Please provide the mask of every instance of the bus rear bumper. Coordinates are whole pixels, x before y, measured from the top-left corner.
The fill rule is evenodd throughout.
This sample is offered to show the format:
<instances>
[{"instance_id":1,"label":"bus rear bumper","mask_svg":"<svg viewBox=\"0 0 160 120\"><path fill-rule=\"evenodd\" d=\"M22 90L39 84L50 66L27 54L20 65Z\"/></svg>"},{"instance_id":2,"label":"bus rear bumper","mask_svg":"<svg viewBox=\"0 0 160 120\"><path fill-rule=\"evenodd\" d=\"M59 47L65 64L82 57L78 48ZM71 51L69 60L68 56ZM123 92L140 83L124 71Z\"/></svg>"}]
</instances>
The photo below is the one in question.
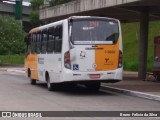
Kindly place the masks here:
<instances>
[{"instance_id":1,"label":"bus rear bumper","mask_svg":"<svg viewBox=\"0 0 160 120\"><path fill-rule=\"evenodd\" d=\"M78 82L83 81L92 81L107 82L112 82L110 83L121 81L123 77L123 70L122 68L118 68L120 69L110 71L106 71L90 72L74 72L70 70L66 70L64 74L62 74L60 80L61 78L61 82L75 82L78 81L76 82L80 81Z\"/></svg>"}]
</instances>

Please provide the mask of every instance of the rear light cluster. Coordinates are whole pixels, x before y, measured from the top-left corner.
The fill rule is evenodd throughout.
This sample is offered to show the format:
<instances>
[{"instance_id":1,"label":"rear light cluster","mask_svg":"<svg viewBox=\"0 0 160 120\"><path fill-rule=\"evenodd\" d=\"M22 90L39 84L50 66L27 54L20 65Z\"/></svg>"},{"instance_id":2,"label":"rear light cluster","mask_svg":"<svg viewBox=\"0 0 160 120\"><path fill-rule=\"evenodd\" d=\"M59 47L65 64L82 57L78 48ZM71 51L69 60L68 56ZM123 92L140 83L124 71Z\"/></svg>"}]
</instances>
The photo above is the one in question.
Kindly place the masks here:
<instances>
[{"instance_id":1,"label":"rear light cluster","mask_svg":"<svg viewBox=\"0 0 160 120\"><path fill-rule=\"evenodd\" d=\"M122 51L119 51L119 57L118 64L118 68L121 68L123 65L123 56Z\"/></svg>"},{"instance_id":2,"label":"rear light cluster","mask_svg":"<svg viewBox=\"0 0 160 120\"><path fill-rule=\"evenodd\" d=\"M70 54L68 50L64 55L64 64L65 68L71 69L71 67Z\"/></svg>"}]
</instances>

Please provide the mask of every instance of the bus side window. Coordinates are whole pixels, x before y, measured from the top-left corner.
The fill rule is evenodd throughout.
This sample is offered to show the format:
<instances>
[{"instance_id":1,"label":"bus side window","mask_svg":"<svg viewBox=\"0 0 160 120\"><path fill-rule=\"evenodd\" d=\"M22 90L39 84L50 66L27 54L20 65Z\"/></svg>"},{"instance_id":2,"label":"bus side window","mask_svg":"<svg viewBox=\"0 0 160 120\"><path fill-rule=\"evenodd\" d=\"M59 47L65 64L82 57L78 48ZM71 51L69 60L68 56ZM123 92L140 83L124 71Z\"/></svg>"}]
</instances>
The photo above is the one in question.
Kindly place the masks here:
<instances>
[{"instance_id":1,"label":"bus side window","mask_svg":"<svg viewBox=\"0 0 160 120\"><path fill-rule=\"evenodd\" d=\"M33 35L31 33L31 53L34 53L34 46L33 39Z\"/></svg>"},{"instance_id":2,"label":"bus side window","mask_svg":"<svg viewBox=\"0 0 160 120\"><path fill-rule=\"evenodd\" d=\"M27 37L27 52L26 50L27 56L31 51L31 35L30 33Z\"/></svg>"},{"instance_id":3,"label":"bus side window","mask_svg":"<svg viewBox=\"0 0 160 120\"><path fill-rule=\"evenodd\" d=\"M30 33L27 37L26 35L25 41L27 46L26 49L26 55L29 55L31 51L31 35Z\"/></svg>"},{"instance_id":4,"label":"bus side window","mask_svg":"<svg viewBox=\"0 0 160 120\"><path fill-rule=\"evenodd\" d=\"M33 33L31 35L31 53L35 54L36 52L36 35L37 34Z\"/></svg>"},{"instance_id":5,"label":"bus side window","mask_svg":"<svg viewBox=\"0 0 160 120\"><path fill-rule=\"evenodd\" d=\"M55 32L55 28L53 27L51 28L49 28L48 31L48 45L47 52L49 53L53 53L53 52L55 48L55 36L54 38Z\"/></svg>"},{"instance_id":6,"label":"bus side window","mask_svg":"<svg viewBox=\"0 0 160 120\"><path fill-rule=\"evenodd\" d=\"M41 51L41 32L37 32L36 37L37 38L36 43L36 53L38 53L38 55Z\"/></svg>"},{"instance_id":7,"label":"bus side window","mask_svg":"<svg viewBox=\"0 0 160 120\"><path fill-rule=\"evenodd\" d=\"M41 40L42 45L41 49L41 53L44 54L47 52L47 30L43 30L41 35L42 41Z\"/></svg>"},{"instance_id":8,"label":"bus side window","mask_svg":"<svg viewBox=\"0 0 160 120\"><path fill-rule=\"evenodd\" d=\"M57 25L55 32L56 32L55 35L55 52L61 52L62 46L62 37L63 39L62 34L63 29L62 25L58 26Z\"/></svg>"}]
</instances>

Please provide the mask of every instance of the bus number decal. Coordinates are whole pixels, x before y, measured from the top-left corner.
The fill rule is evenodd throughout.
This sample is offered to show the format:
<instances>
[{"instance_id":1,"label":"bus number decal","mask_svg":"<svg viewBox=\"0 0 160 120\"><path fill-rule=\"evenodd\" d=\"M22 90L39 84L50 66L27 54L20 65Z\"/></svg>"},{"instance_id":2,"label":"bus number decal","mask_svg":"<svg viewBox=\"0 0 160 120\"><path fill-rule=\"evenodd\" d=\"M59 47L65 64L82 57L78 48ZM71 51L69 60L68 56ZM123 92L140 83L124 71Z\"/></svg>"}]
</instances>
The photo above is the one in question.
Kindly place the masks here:
<instances>
[{"instance_id":1,"label":"bus number decal","mask_svg":"<svg viewBox=\"0 0 160 120\"><path fill-rule=\"evenodd\" d=\"M105 54L115 54L115 50L105 50Z\"/></svg>"},{"instance_id":2,"label":"bus number decal","mask_svg":"<svg viewBox=\"0 0 160 120\"><path fill-rule=\"evenodd\" d=\"M99 27L99 22L97 21L94 21L90 22L90 27Z\"/></svg>"}]
</instances>

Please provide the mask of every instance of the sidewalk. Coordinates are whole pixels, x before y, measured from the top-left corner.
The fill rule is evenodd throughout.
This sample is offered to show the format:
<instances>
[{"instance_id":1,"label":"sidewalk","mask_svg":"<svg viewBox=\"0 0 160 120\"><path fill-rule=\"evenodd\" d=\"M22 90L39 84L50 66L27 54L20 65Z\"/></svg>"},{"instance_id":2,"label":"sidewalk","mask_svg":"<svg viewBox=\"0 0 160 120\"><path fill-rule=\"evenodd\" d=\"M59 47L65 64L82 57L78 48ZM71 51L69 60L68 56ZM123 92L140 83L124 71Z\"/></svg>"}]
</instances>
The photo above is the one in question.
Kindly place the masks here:
<instances>
[{"instance_id":1,"label":"sidewalk","mask_svg":"<svg viewBox=\"0 0 160 120\"><path fill-rule=\"evenodd\" d=\"M159 99L160 101L160 79L159 81L153 80L155 79L151 76L147 77L147 79L146 80L142 80L138 79L138 73L136 72L124 72L123 76L123 80L119 82L115 83L103 83L102 85L104 88L105 86L107 90L112 90L114 91L123 93L135 96L142 97L140 96L151 97L148 99L157 99L155 100Z\"/></svg>"}]
</instances>

